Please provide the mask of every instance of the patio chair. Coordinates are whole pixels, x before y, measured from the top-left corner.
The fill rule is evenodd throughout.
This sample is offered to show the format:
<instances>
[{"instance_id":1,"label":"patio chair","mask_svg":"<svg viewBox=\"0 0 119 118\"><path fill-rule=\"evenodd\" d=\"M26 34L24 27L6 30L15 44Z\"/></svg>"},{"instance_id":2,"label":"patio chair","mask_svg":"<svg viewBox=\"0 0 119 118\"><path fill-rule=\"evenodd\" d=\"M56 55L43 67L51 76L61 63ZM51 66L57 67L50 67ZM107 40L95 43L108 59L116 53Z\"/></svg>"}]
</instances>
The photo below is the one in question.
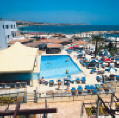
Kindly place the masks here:
<instances>
[{"instance_id":1,"label":"patio chair","mask_svg":"<svg viewBox=\"0 0 119 118\"><path fill-rule=\"evenodd\" d=\"M77 84L81 83L80 82L80 78L78 76L75 81L76 81Z\"/></svg>"},{"instance_id":2,"label":"patio chair","mask_svg":"<svg viewBox=\"0 0 119 118\"><path fill-rule=\"evenodd\" d=\"M90 74L94 74L92 73L96 72L96 69L92 69L90 72Z\"/></svg>"},{"instance_id":3,"label":"patio chair","mask_svg":"<svg viewBox=\"0 0 119 118\"><path fill-rule=\"evenodd\" d=\"M96 80L99 82L101 82L101 80L102 80L100 76L96 76Z\"/></svg>"},{"instance_id":4,"label":"patio chair","mask_svg":"<svg viewBox=\"0 0 119 118\"><path fill-rule=\"evenodd\" d=\"M82 94L83 92L83 88L80 84L77 89L78 90L78 94Z\"/></svg>"},{"instance_id":5,"label":"patio chair","mask_svg":"<svg viewBox=\"0 0 119 118\"><path fill-rule=\"evenodd\" d=\"M27 85L27 83L25 82L21 82L21 87L25 88Z\"/></svg>"},{"instance_id":6,"label":"patio chair","mask_svg":"<svg viewBox=\"0 0 119 118\"><path fill-rule=\"evenodd\" d=\"M86 82L86 78L84 77L82 77L82 83L85 84Z\"/></svg>"},{"instance_id":7,"label":"patio chair","mask_svg":"<svg viewBox=\"0 0 119 118\"><path fill-rule=\"evenodd\" d=\"M84 62L81 60L79 60L80 64L82 64Z\"/></svg>"},{"instance_id":8,"label":"patio chair","mask_svg":"<svg viewBox=\"0 0 119 118\"><path fill-rule=\"evenodd\" d=\"M75 87L71 87L73 88L71 89L72 95L76 95L76 91L77 91Z\"/></svg>"},{"instance_id":9,"label":"patio chair","mask_svg":"<svg viewBox=\"0 0 119 118\"><path fill-rule=\"evenodd\" d=\"M85 85L85 89L86 89L88 93L91 93L91 89L89 85Z\"/></svg>"},{"instance_id":10,"label":"patio chair","mask_svg":"<svg viewBox=\"0 0 119 118\"><path fill-rule=\"evenodd\" d=\"M114 75L116 76L116 80L119 81L119 75Z\"/></svg>"},{"instance_id":11,"label":"patio chair","mask_svg":"<svg viewBox=\"0 0 119 118\"><path fill-rule=\"evenodd\" d=\"M110 75L109 78L110 81L116 80L116 76L114 75Z\"/></svg>"},{"instance_id":12,"label":"patio chair","mask_svg":"<svg viewBox=\"0 0 119 118\"><path fill-rule=\"evenodd\" d=\"M54 82L54 80L50 80L49 82L49 86L53 86Z\"/></svg>"},{"instance_id":13,"label":"patio chair","mask_svg":"<svg viewBox=\"0 0 119 118\"><path fill-rule=\"evenodd\" d=\"M20 88L21 87L21 83L20 82L16 82L16 88Z\"/></svg>"},{"instance_id":14,"label":"patio chair","mask_svg":"<svg viewBox=\"0 0 119 118\"><path fill-rule=\"evenodd\" d=\"M95 86L97 89L101 89L102 88L99 84L95 84Z\"/></svg>"},{"instance_id":15,"label":"patio chair","mask_svg":"<svg viewBox=\"0 0 119 118\"><path fill-rule=\"evenodd\" d=\"M70 83L72 83L73 85L74 81L73 79L72 79L70 79Z\"/></svg>"},{"instance_id":16,"label":"patio chair","mask_svg":"<svg viewBox=\"0 0 119 118\"><path fill-rule=\"evenodd\" d=\"M72 53L72 50L67 50L67 53L70 54Z\"/></svg>"},{"instance_id":17,"label":"patio chair","mask_svg":"<svg viewBox=\"0 0 119 118\"><path fill-rule=\"evenodd\" d=\"M6 86L6 88L10 88L10 83L7 83Z\"/></svg>"},{"instance_id":18,"label":"patio chair","mask_svg":"<svg viewBox=\"0 0 119 118\"><path fill-rule=\"evenodd\" d=\"M2 85L2 89L5 89L6 88L6 84L4 82Z\"/></svg>"},{"instance_id":19,"label":"patio chair","mask_svg":"<svg viewBox=\"0 0 119 118\"><path fill-rule=\"evenodd\" d=\"M106 72L103 70L98 70L97 74L104 74Z\"/></svg>"},{"instance_id":20,"label":"patio chair","mask_svg":"<svg viewBox=\"0 0 119 118\"><path fill-rule=\"evenodd\" d=\"M71 75L67 75L67 80L71 81L69 82L73 84L74 82L74 81L71 77Z\"/></svg>"},{"instance_id":21,"label":"patio chair","mask_svg":"<svg viewBox=\"0 0 119 118\"><path fill-rule=\"evenodd\" d=\"M90 85L91 90L92 88L92 93L95 94L97 94L99 90L98 91L94 85Z\"/></svg>"},{"instance_id":22,"label":"patio chair","mask_svg":"<svg viewBox=\"0 0 119 118\"><path fill-rule=\"evenodd\" d=\"M15 83L11 83L10 86L10 88L15 88Z\"/></svg>"},{"instance_id":23,"label":"patio chair","mask_svg":"<svg viewBox=\"0 0 119 118\"><path fill-rule=\"evenodd\" d=\"M89 69L89 63L85 63L86 68Z\"/></svg>"},{"instance_id":24,"label":"patio chair","mask_svg":"<svg viewBox=\"0 0 119 118\"><path fill-rule=\"evenodd\" d=\"M110 70L110 68L107 68L107 69L104 70L107 71L109 72Z\"/></svg>"},{"instance_id":25,"label":"patio chair","mask_svg":"<svg viewBox=\"0 0 119 118\"><path fill-rule=\"evenodd\" d=\"M110 86L109 88L107 84L101 84L102 88L104 89L105 93L109 93L109 92Z\"/></svg>"},{"instance_id":26,"label":"patio chair","mask_svg":"<svg viewBox=\"0 0 119 118\"><path fill-rule=\"evenodd\" d=\"M70 76L68 73L67 78L71 78L71 74Z\"/></svg>"}]
</instances>

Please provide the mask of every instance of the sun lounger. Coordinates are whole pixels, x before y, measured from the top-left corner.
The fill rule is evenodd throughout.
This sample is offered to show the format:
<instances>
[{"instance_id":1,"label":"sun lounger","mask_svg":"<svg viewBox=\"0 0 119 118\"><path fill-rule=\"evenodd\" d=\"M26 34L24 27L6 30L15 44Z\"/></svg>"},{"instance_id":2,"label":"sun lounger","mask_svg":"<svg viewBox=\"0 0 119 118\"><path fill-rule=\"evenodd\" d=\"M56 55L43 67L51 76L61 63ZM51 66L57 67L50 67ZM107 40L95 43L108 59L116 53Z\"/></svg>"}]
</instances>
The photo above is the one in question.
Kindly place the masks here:
<instances>
[{"instance_id":1,"label":"sun lounger","mask_svg":"<svg viewBox=\"0 0 119 118\"><path fill-rule=\"evenodd\" d=\"M76 81L79 85L80 81L80 78L78 77L77 76Z\"/></svg>"},{"instance_id":2,"label":"sun lounger","mask_svg":"<svg viewBox=\"0 0 119 118\"><path fill-rule=\"evenodd\" d=\"M96 69L92 69L90 73L90 74L94 74L92 73L96 72Z\"/></svg>"},{"instance_id":3,"label":"sun lounger","mask_svg":"<svg viewBox=\"0 0 119 118\"><path fill-rule=\"evenodd\" d=\"M67 75L67 78L71 78L71 75Z\"/></svg>"},{"instance_id":4,"label":"sun lounger","mask_svg":"<svg viewBox=\"0 0 119 118\"><path fill-rule=\"evenodd\" d=\"M54 80L50 80L49 82L49 86L53 86L54 82Z\"/></svg>"},{"instance_id":5,"label":"sun lounger","mask_svg":"<svg viewBox=\"0 0 119 118\"><path fill-rule=\"evenodd\" d=\"M119 81L119 75L114 75L116 76L116 80Z\"/></svg>"},{"instance_id":6,"label":"sun lounger","mask_svg":"<svg viewBox=\"0 0 119 118\"><path fill-rule=\"evenodd\" d=\"M103 88L98 84L95 84L95 87L99 90Z\"/></svg>"},{"instance_id":7,"label":"sun lounger","mask_svg":"<svg viewBox=\"0 0 119 118\"><path fill-rule=\"evenodd\" d=\"M79 85L77 91L78 89L78 94L82 94L83 90L83 87Z\"/></svg>"},{"instance_id":8,"label":"sun lounger","mask_svg":"<svg viewBox=\"0 0 119 118\"><path fill-rule=\"evenodd\" d=\"M70 79L70 83L72 83L73 85L74 81L75 80Z\"/></svg>"},{"instance_id":9,"label":"sun lounger","mask_svg":"<svg viewBox=\"0 0 119 118\"><path fill-rule=\"evenodd\" d=\"M98 69L97 74L104 74L106 72L103 70L99 70Z\"/></svg>"},{"instance_id":10,"label":"sun lounger","mask_svg":"<svg viewBox=\"0 0 119 118\"><path fill-rule=\"evenodd\" d=\"M96 79L99 83L101 81L101 77L97 76L96 75Z\"/></svg>"},{"instance_id":11,"label":"sun lounger","mask_svg":"<svg viewBox=\"0 0 119 118\"><path fill-rule=\"evenodd\" d=\"M102 64L102 68L105 68L104 64Z\"/></svg>"},{"instance_id":12,"label":"sun lounger","mask_svg":"<svg viewBox=\"0 0 119 118\"><path fill-rule=\"evenodd\" d=\"M86 78L84 77L82 77L82 83L85 84L86 80Z\"/></svg>"},{"instance_id":13,"label":"sun lounger","mask_svg":"<svg viewBox=\"0 0 119 118\"><path fill-rule=\"evenodd\" d=\"M72 95L76 95L76 91L77 91L75 87L71 87L73 88L71 89Z\"/></svg>"},{"instance_id":14,"label":"sun lounger","mask_svg":"<svg viewBox=\"0 0 119 118\"><path fill-rule=\"evenodd\" d=\"M85 85L85 89L90 90L91 89L89 85Z\"/></svg>"},{"instance_id":15,"label":"sun lounger","mask_svg":"<svg viewBox=\"0 0 119 118\"><path fill-rule=\"evenodd\" d=\"M110 68L104 70L107 71L109 72L110 70Z\"/></svg>"},{"instance_id":16,"label":"sun lounger","mask_svg":"<svg viewBox=\"0 0 119 118\"><path fill-rule=\"evenodd\" d=\"M71 75L67 75L67 80L69 80L73 85L74 81L71 77Z\"/></svg>"},{"instance_id":17,"label":"sun lounger","mask_svg":"<svg viewBox=\"0 0 119 118\"><path fill-rule=\"evenodd\" d=\"M90 85L91 90L92 88L92 93L97 94L99 90L98 91L94 85Z\"/></svg>"},{"instance_id":18,"label":"sun lounger","mask_svg":"<svg viewBox=\"0 0 119 118\"><path fill-rule=\"evenodd\" d=\"M110 88L110 86L109 88L107 84L101 84L102 87L106 93L108 93Z\"/></svg>"},{"instance_id":19,"label":"sun lounger","mask_svg":"<svg viewBox=\"0 0 119 118\"><path fill-rule=\"evenodd\" d=\"M91 89L89 85L85 85L85 89L86 89L88 93L91 93Z\"/></svg>"}]
</instances>

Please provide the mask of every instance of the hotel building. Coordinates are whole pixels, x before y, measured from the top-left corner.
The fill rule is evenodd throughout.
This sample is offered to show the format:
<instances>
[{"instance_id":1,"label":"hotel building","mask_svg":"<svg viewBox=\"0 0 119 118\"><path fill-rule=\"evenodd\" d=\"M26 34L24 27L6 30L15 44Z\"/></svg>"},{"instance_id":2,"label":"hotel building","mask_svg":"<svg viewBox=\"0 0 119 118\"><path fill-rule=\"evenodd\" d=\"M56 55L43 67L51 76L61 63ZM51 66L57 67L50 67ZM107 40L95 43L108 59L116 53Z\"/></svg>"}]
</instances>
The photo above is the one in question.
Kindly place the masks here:
<instances>
[{"instance_id":1,"label":"hotel building","mask_svg":"<svg viewBox=\"0 0 119 118\"><path fill-rule=\"evenodd\" d=\"M8 46L8 41L9 43L12 39L13 38L17 36L17 31L16 22L14 21L8 21L1 19L0 20L0 49L7 48Z\"/></svg>"}]
</instances>

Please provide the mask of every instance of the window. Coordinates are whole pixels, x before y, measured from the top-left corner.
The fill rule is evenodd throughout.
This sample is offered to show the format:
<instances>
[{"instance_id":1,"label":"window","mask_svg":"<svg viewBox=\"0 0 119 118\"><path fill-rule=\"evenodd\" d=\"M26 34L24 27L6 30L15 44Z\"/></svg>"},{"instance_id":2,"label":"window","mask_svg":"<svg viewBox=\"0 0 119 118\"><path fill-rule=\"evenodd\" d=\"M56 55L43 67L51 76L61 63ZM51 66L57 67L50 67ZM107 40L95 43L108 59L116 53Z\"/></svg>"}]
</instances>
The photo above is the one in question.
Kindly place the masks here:
<instances>
[{"instance_id":1,"label":"window","mask_svg":"<svg viewBox=\"0 0 119 118\"><path fill-rule=\"evenodd\" d=\"M6 25L6 29L10 28L8 27L10 26Z\"/></svg>"},{"instance_id":2,"label":"window","mask_svg":"<svg viewBox=\"0 0 119 118\"><path fill-rule=\"evenodd\" d=\"M6 35L6 38L10 38L10 35Z\"/></svg>"},{"instance_id":3,"label":"window","mask_svg":"<svg viewBox=\"0 0 119 118\"><path fill-rule=\"evenodd\" d=\"M4 30L4 26L3 24L3 28Z\"/></svg>"},{"instance_id":4,"label":"window","mask_svg":"<svg viewBox=\"0 0 119 118\"><path fill-rule=\"evenodd\" d=\"M11 25L11 28L13 28L13 25Z\"/></svg>"}]
</instances>

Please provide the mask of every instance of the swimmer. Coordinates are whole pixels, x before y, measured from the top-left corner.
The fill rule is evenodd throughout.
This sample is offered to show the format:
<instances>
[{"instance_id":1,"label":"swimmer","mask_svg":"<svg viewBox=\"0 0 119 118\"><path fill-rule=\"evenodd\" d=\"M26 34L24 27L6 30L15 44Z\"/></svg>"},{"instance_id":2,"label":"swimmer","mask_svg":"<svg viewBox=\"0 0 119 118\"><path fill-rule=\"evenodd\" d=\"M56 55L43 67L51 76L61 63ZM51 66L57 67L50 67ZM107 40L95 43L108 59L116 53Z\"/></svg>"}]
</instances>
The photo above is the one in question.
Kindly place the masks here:
<instances>
[{"instance_id":1,"label":"swimmer","mask_svg":"<svg viewBox=\"0 0 119 118\"><path fill-rule=\"evenodd\" d=\"M53 64L50 62L48 62L48 64Z\"/></svg>"},{"instance_id":2,"label":"swimmer","mask_svg":"<svg viewBox=\"0 0 119 118\"><path fill-rule=\"evenodd\" d=\"M66 62L67 62L71 59L67 59Z\"/></svg>"}]
</instances>

